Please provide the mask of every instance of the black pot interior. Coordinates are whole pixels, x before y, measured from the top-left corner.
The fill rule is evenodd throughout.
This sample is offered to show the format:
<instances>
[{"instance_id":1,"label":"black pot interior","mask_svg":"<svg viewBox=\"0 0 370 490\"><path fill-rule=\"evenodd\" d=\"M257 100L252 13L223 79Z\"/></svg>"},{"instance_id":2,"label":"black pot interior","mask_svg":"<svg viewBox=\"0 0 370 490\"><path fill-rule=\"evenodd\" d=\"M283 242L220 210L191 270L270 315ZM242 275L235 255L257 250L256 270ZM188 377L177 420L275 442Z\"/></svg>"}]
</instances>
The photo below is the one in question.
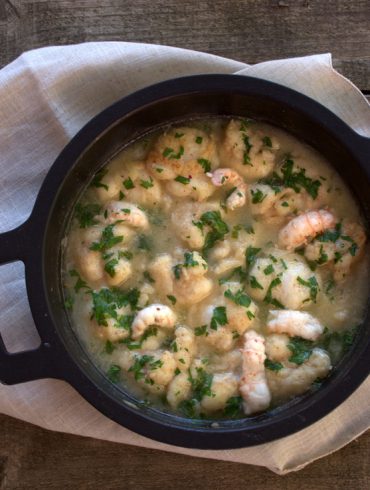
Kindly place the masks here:
<instances>
[{"instance_id":1,"label":"black pot interior","mask_svg":"<svg viewBox=\"0 0 370 490\"><path fill-rule=\"evenodd\" d=\"M61 241L65 234L75 203L96 171L116 153L129 143L148 132L165 125L195 118L214 116L240 116L267 122L285 130L314 147L333 165L351 188L361 207L367 223L369 219L370 198L367 172L359 165L354 154L336 129L314 120L308 114L304 107L300 108L285 102L275 100L267 94L248 94L236 92L204 91L203 92L165 97L158 101L150 103L126 116L118 118L116 122L105 129L75 161L65 162L71 168L57 193L49 219L44 244L44 279L49 296L49 305L56 327L56 331L69 354L87 379L98 388L89 398L96 399L96 406L103 407L105 399L113 399L127 408L124 414L115 414L114 418L124 424L124 419L131 410L140 411L144 418L160 421L167 425L200 430L213 430L212 421L193 421L166 414L145 406L109 382L103 374L96 368L76 336L63 309L63 297L60 278L61 262ZM283 415L285 420L298 412L301 408L319 406L327 388L350 376L355 382L356 374L351 368L363 352L368 343L365 332L369 331L367 318L350 353L346 355L318 392L306 394L285 405L264 414L246 419L231 421L220 421L217 429L237 430L260 426ZM254 434L252 443L246 432L244 439L240 439L237 444L228 444L228 448L265 442L266 438ZM81 391L82 378L76 381L74 370L66 365L61 374ZM150 436L163 440L160 430L152 427ZM286 434L292 432L287 423ZM194 444L186 443L197 447L195 434ZM54 259L58 249L58 262Z\"/></svg>"}]
</instances>

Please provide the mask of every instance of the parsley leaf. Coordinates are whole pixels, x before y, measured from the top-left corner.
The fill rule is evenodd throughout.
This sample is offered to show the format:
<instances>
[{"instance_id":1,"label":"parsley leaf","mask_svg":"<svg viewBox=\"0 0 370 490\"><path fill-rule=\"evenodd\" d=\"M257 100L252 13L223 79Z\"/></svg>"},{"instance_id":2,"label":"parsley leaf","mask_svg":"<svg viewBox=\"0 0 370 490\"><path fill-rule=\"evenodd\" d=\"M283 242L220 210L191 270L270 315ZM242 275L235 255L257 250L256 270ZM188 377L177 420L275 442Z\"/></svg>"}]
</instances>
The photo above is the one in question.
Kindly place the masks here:
<instances>
[{"instance_id":1,"label":"parsley leaf","mask_svg":"<svg viewBox=\"0 0 370 490\"><path fill-rule=\"evenodd\" d=\"M211 162L208 160L203 158L199 158L197 161L202 167L204 169L204 173L210 172L211 170Z\"/></svg>"},{"instance_id":2,"label":"parsley leaf","mask_svg":"<svg viewBox=\"0 0 370 490\"><path fill-rule=\"evenodd\" d=\"M195 337L196 336L200 336L204 335L206 336L208 335L207 330L207 325L201 325L203 326L196 327L194 330Z\"/></svg>"},{"instance_id":3,"label":"parsley leaf","mask_svg":"<svg viewBox=\"0 0 370 490\"><path fill-rule=\"evenodd\" d=\"M280 371L283 367L283 366L280 362L269 360L271 359L266 358L264 362L264 366L268 369L272 370L273 371Z\"/></svg>"},{"instance_id":4,"label":"parsley leaf","mask_svg":"<svg viewBox=\"0 0 370 490\"><path fill-rule=\"evenodd\" d=\"M219 324L220 325L226 325L228 322L226 310L226 307L222 306L218 306L220 307L216 307L213 309L213 313L211 321L211 329L216 330L217 330Z\"/></svg>"},{"instance_id":5,"label":"parsley leaf","mask_svg":"<svg viewBox=\"0 0 370 490\"><path fill-rule=\"evenodd\" d=\"M251 247L253 246L248 246L245 253L246 258L246 262L247 268L254 264L256 260L258 254L261 250L261 248Z\"/></svg>"},{"instance_id":6,"label":"parsley leaf","mask_svg":"<svg viewBox=\"0 0 370 490\"><path fill-rule=\"evenodd\" d=\"M250 306L251 302L251 298L240 289L234 295L230 289L227 289L224 294L224 296L232 301L236 304L247 308Z\"/></svg>"},{"instance_id":7,"label":"parsley leaf","mask_svg":"<svg viewBox=\"0 0 370 490\"><path fill-rule=\"evenodd\" d=\"M217 241L222 240L224 236L229 230L228 225L222 220L221 215L219 211L208 211L203 213L200 219L201 226L208 225L212 230L208 232L205 239L205 243L202 250L205 255L214 245Z\"/></svg>"},{"instance_id":8,"label":"parsley leaf","mask_svg":"<svg viewBox=\"0 0 370 490\"><path fill-rule=\"evenodd\" d=\"M234 396L229 398L226 402L226 404L223 413L224 416L230 418L235 418L241 413L243 400L241 396Z\"/></svg>"},{"instance_id":9,"label":"parsley leaf","mask_svg":"<svg viewBox=\"0 0 370 490\"><path fill-rule=\"evenodd\" d=\"M184 148L181 144L179 151L176 153L174 149L169 147L166 147L163 152L162 154L165 158L172 159L180 159L181 157L184 153Z\"/></svg>"},{"instance_id":10,"label":"parsley leaf","mask_svg":"<svg viewBox=\"0 0 370 490\"><path fill-rule=\"evenodd\" d=\"M264 194L260 189L255 190L251 189L250 190L252 197L252 203L255 204L261 203L267 196L268 195Z\"/></svg>"},{"instance_id":11,"label":"parsley leaf","mask_svg":"<svg viewBox=\"0 0 370 490\"><path fill-rule=\"evenodd\" d=\"M255 276L250 276L249 280L250 284L251 287L255 289L259 289L263 290L263 286L258 282Z\"/></svg>"},{"instance_id":12,"label":"parsley leaf","mask_svg":"<svg viewBox=\"0 0 370 490\"><path fill-rule=\"evenodd\" d=\"M115 268L119 262L117 258L114 258L105 263L104 270L108 273L110 277L114 277L115 275Z\"/></svg>"},{"instance_id":13,"label":"parsley leaf","mask_svg":"<svg viewBox=\"0 0 370 490\"><path fill-rule=\"evenodd\" d=\"M174 180L177 182L178 182L184 185L188 185L189 184L191 179L183 176L182 175L178 175Z\"/></svg>"},{"instance_id":14,"label":"parsley leaf","mask_svg":"<svg viewBox=\"0 0 370 490\"><path fill-rule=\"evenodd\" d=\"M140 184L143 188L148 189L154 186L153 181L153 180L150 176L150 180L140 180Z\"/></svg>"},{"instance_id":15,"label":"parsley leaf","mask_svg":"<svg viewBox=\"0 0 370 490\"><path fill-rule=\"evenodd\" d=\"M269 148L272 148L272 142L270 137L266 136L265 135L262 139L263 145Z\"/></svg>"},{"instance_id":16,"label":"parsley leaf","mask_svg":"<svg viewBox=\"0 0 370 490\"><path fill-rule=\"evenodd\" d=\"M106 169L102 169L98 171L94 176L91 183L91 186L98 188L103 188L106 190L110 189L109 188L108 185L104 184L101 182L104 177L108 172L108 170Z\"/></svg>"},{"instance_id":17,"label":"parsley leaf","mask_svg":"<svg viewBox=\"0 0 370 490\"><path fill-rule=\"evenodd\" d=\"M313 346L313 342L309 340L304 339L300 337L294 337L289 340L288 347L292 354L288 361L299 365L303 364L307 360L308 360L312 353Z\"/></svg>"},{"instance_id":18,"label":"parsley leaf","mask_svg":"<svg viewBox=\"0 0 370 490\"><path fill-rule=\"evenodd\" d=\"M176 297L172 295L167 295L167 297L172 304L173 305L175 305L177 301Z\"/></svg>"},{"instance_id":19,"label":"parsley leaf","mask_svg":"<svg viewBox=\"0 0 370 490\"><path fill-rule=\"evenodd\" d=\"M113 232L113 227L114 229L115 224L111 224L104 228L99 242L94 242L90 247L91 250L98 251L104 251L123 241L123 236L115 236Z\"/></svg>"},{"instance_id":20,"label":"parsley leaf","mask_svg":"<svg viewBox=\"0 0 370 490\"><path fill-rule=\"evenodd\" d=\"M94 225L99 223L94 219L96 215L100 214L101 210L101 206L98 204L89 204L83 205L78 203L75 208L75 216L79 223L80 228L86 228Z\"/></svg>"},{"instance_id":21,"label":"parsley leaf","mask_svg":"<svg viewBox=\"0 0 370 490\"><path fill-rule=\"evenodd\" d=\"M69 271L69 273L71 277L75 277L77 278L76 282L74 286L74 290L77 294L78 293L80 289L85 289L90 290L90 288L87 283L83 280L78 272L74 269L73 269Z\"/></svg>"},{"instance_id":22,"label":"parsley leaf","mask_svg":"<svg viewBox=\"0 0 370 490\"><path fill-rule=\"evenodd\" d=\"M108 379L113 383L117 383L119 380L120 375L121 371L121 367L115 364L112 364L109 369L107 373Z\"/></svg>"},{"instance_id":23,"label":"parsley leaf","mask_svg":"<svg viewBox=\"0 0 370 490\"><path fill-rule=\"evenodd\" d=\"M123 186L124 184L125 189L129 190L135 188L135 186L131 178L132 177L129 177L123 181Z\"/></svg>"},{"instance_id":24,"label":"parsley leaf","mask_svg":"<svg viewBox=\"0 0 370 490\"><path fill-rule=\"evenodd\" d=\"M310 294L310 299L314 302L316 302L317 295L319 290L319 286L317 280L315 276L312 276L306 281L299 276L297 278L298 283L308 288L309 288Z\"/></svg>"},{"instance_id":25,"label":"parsley leaf","mask_svg":"<svg viewBox=\"0 0 370 490\"><path fill-rule=\"evenodd\" d=\"M193 256L193 252L185 252L184 256L185 260L183 266L187 268L192 267L199 265L199 262L195 261Z\"/></svg>"}]
</instances>

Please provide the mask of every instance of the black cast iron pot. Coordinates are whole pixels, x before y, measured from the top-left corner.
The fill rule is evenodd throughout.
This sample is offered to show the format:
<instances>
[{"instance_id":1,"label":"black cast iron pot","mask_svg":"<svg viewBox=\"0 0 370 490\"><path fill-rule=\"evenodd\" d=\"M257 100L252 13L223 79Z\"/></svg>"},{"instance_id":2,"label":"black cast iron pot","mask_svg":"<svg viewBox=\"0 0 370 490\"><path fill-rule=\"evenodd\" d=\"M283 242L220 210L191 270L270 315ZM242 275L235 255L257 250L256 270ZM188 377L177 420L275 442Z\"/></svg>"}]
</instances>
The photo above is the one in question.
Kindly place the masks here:
<instances>
[{"instance_id":1,"label":"black cast iron pot","mask_svg":"<svg viewBox=\"0 0 370 490\"><path fill-rule=\"evenodd\" d=\"M260 79L229 75L200 75L166 81L139 91L117 102L90 121L70 142L57 159L44 180L31 215L25 223L15 229L0 235L0 264L21 259L25 263L27 290L32 313L42 341L37 350L8 354L0 336L0 378L3 383L14 384L42 378L58 378L67 381L87 400L106 416L134 431L162 442L188 447L207 449L235 448L255 445L286 436L306 427L327 414L347 398L370 373L370 323L367 315L352 349L318 391L306 394L275 410L242 420L221 421L216 424L205 420L188 420L144 406L110 382L93 364L71 327L64 309L60 277L61 263L61 242L76 202L94 173L117 151L141 135L166 124L195 117L235 115L265 121L286 130L314 147L331 162L352 190L358 201L367 223L370 219L370 140L360 136L324 107L312 100L292 90Z\"/></svg>"}]
</instances>

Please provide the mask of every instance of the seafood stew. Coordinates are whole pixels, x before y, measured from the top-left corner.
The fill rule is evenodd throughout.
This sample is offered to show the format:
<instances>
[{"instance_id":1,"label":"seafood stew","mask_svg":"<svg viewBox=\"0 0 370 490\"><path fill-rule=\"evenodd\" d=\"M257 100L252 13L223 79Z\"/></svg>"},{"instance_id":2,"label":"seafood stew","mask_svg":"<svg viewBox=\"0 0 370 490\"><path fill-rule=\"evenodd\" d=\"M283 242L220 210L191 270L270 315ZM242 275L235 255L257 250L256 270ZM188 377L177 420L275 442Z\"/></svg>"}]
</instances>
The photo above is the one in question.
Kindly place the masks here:
<instances>
[{"instance_id":1,"label":"seafood stew","mask_svg":"<svg viewBox=\"0 0 370 490\"><path fill-rule=\"evenodd\" d=\"M350 347L357 327L363 318L368 294L368 260L364 227L355 201L333 168L311 148L281 130L263 123L236 118L231 120L222 118L199 121L173 127L144 138L124 149L96 174L77 205L66 240L63 277L66 301L72 324L91 356L110 379L146 403L190 418L230 418L243 417L267 410L311 389L316 389Z\"/></svg>"}]
</instances>

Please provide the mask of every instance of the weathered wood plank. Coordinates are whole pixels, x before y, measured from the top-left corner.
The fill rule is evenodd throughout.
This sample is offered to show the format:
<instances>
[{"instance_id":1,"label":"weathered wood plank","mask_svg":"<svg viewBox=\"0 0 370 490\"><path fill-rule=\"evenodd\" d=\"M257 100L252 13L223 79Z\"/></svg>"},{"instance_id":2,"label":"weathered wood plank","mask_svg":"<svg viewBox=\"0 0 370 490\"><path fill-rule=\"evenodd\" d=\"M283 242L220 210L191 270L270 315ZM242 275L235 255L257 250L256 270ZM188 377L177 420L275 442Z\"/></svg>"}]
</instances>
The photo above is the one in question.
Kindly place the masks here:
<instances>
[{"instance_id":1,"label":"weathered wood plank","mask_svg":"<svg viewBox=\"0 0 370 490\"><path fill-rule=\"evenodd\" d=\"M329 51L333 53L336 67L362 89L370 89L370 2L366 0L347 1L343 0L328 0L324 3L319 0L251 0L244 2L237 0L207 0L200 2L193 0L158 0L154 2L147 0L88 0L0 0L0 66L8 63L25 50L48 45L96 41L117 40L165 44L204 51L251 63L269 59L289 57Z\"/></svg>"},{"instance_id":2,"label":"weathered wood plank","mask_svg":"<svg viewBox=\"0 0 370 490\"><path fill-rule=\"evenodd\" d=\"M143 488L160 490L169 489L187 490L191 488L213 489L228 488L236 489L248 487L249 490L286 490L299 488L301 490L330 490L365 489L370 488L369 458L370 454L370 432L333 455L316 462L299 472L280 477L263 468L212 460L196 458L91 439L50 432L8 417L0 416L0 431L2 435L0 449L0 488L52 489L73 488L96 489L94 488L135 490Z\"/></svg>"}]
</instances>

